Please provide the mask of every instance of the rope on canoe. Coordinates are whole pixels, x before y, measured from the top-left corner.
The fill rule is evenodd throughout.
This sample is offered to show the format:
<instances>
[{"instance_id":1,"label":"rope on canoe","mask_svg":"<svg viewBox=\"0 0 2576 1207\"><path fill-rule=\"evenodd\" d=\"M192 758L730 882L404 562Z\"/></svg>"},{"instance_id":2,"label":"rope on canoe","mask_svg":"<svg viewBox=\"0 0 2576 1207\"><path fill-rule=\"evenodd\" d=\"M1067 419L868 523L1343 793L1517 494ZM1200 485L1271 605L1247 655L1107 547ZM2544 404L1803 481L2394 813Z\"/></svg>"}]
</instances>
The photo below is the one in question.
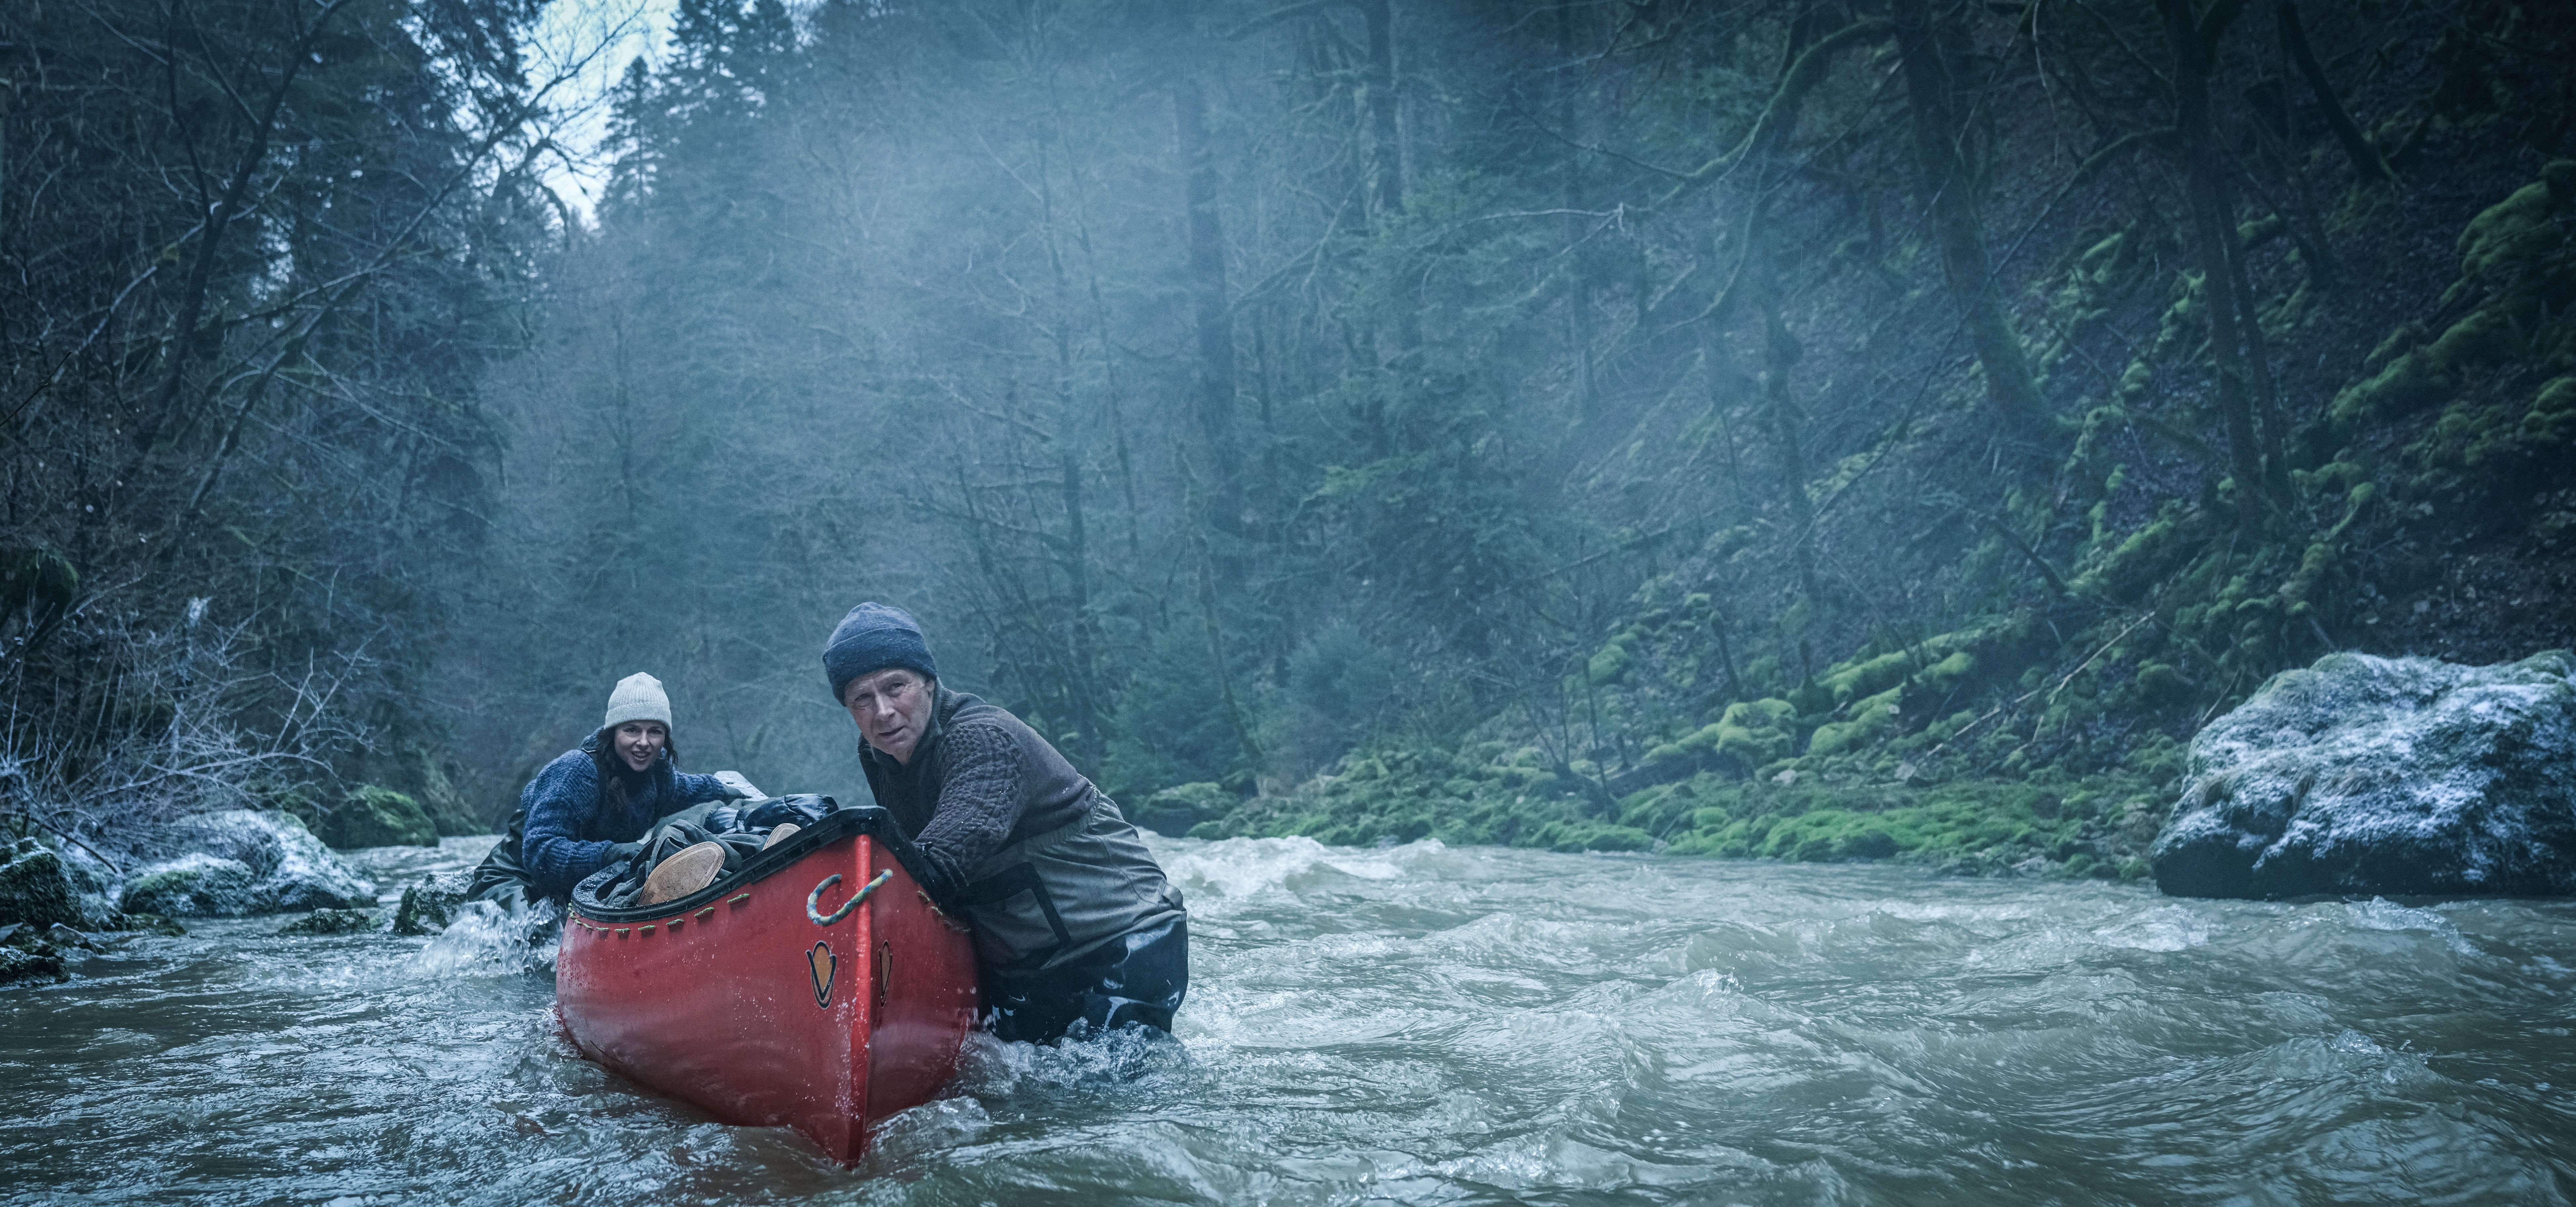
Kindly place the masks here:
<instances>
[{"instance_id":1,"label":"rope on canoe","mask_svg":"<svg viewBox=\"0 0 2576 1207\"><path fill-rule=\"evenodd\" d=\"M879 874L827 917L818 909L820 893L841 881L842 877L836 873L819 882L810 893L806 905L806 911L810 921L820 926L830 926L841 920L891 878L893 869L886 869Z\"/></svg>"}]
</instances>

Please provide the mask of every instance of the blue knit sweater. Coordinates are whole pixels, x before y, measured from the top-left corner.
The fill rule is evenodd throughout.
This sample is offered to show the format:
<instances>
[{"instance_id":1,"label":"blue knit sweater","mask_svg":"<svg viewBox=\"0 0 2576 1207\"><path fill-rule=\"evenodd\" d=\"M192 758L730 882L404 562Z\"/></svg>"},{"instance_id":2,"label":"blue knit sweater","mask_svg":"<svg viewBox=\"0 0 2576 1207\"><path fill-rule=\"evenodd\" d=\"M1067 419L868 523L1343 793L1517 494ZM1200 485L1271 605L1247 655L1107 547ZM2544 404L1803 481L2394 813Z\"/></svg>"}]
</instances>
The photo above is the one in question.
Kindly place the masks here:
<instances>
[{"instance_id":1,"label":"blue knit sweater","mask_svg":"<svg viewBox=\"0 0 2576 1207\"><path fill-rule=\"evenodd\" d=\"M523 790L521 804L526 813L521 850L522 863L537 890L546 897L565 898L578 882L608 863L613 845L643 839L654 820L690 805L736 795L714 776L678 773L667 750L642 779L623 810L610 809L604 801L594 756L600 738L595 734L579 747L551 760Z\"/></svg>"}]
</instances>

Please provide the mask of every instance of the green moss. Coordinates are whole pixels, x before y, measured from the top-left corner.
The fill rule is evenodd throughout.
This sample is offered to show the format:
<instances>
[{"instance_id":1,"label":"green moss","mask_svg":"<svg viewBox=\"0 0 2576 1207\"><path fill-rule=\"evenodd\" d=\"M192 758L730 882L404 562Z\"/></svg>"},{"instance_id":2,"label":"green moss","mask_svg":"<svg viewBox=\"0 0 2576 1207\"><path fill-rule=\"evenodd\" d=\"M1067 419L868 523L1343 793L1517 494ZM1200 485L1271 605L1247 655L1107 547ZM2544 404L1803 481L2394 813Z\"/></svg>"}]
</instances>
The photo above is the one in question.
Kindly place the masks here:
<instances>
[{"instance_id":1,"label":"green moss","mask_svg":"<svg viewBox=\"0 0 2576 1207\"><path fill-rule=\"evenodd\" d=\"M1746 728L1782 728L1792 723L1798 711L1789 701L1777 697L1731 703L1721 715L1721 723Z\"/></svg>"},{"instance_id":2,"label":"green moss","mask_svg":"<svg viewBox=\"0 0 2576 1207\"><path fill-rule=\"evenodd\" d=\"M2460 276L2441 299L2443 309L2454 309L2475 299L2476 304L2429 343L2422 343L2422 329L2411 324L2391 334L2371 356L2386 363L2371 377L2341 390L2329 412L2343 428L2412 411L2452 396L2481 370L2530 363L2555 372L2576 337L2576 325L2567 321L2567 301L2576 288L2576 254L2566 217L2568 199L2546 181L2550 173L2565 179L2576 166L2560 160L2546 168L2543 181L2527 185L2475 217L2459 236ZM2511 441L2515 417L2472 403L2449 410L2415 451L2430 462L2456 467L2475 464Z\"/></svg>"},{"instance_id":3,"label":"green moss","mask_svg":"<svg viewBox=\"0 0 2576 1207\"><path fill-rule=\"evenodd\" d=\"M2186 523L2187 509L2170 503L2155 520L2126 537L2096 564L2079 574L2070 585L2079 593L2098 593L2118 603L2134 602L2170 573L2175 563L2192 553L2199 545L2197 527Z\"/></svg>"},{"instance_id":4,"label":"green moss","mask_svg":"<svg viewBox=\"0 0 2576 1207\"><path fill-rule=\"evenodd\" d=\"M1905 652L1900 651L1844 665L1829 671L1818 683L1831 693L1834 704L1844 704L1857 697L1877 694L1902 681L1910 670L1912 661Z\"/></svg>"},{"instance_id":5,"label":"green moss","mask_svg":"<svg viewBox=\"0 0 2576 1207\"><path fill-rule=\"evenodd\" d=\"M2072 862L2078 854L2090 858L2075 874L2106 875L2140 850L2153 831L2128 824L2142 803L2160 799L2142 780L2121 771L2081 781L1970 781L1933 785L1856 784L1827 775L1801 774L1787 784L1710 772L1629 794L1610 816L1596 815L1582 793L1548 796L1517 790L1500 774L1503 764L1469 765L1467 759L1425 753L1418 762L1447 764L1454 773L1425 795L1343 777L1287 797L1255 800L1207 834L1307 834L1327 842L1355 844L1423 838L1592 851L1647 850L1662 836L1674 854L1815 861L1889 858L1997 869L2035 857Z\"/></svg>"},{"instance_id":6,"label":"green moss","mask_svg":"<svg viewBox=\"0 0 2576 1207\"><path fill-rule=\"evenodd\" d=\"M2460 374L2471 368L2505 362L2516 358L2523 349L2523 338L2511 316L2498 310L2480 309L2461 319L2427 347L2412 355L2423 358L2433 370L2448 381L2456 382Z\"/></svg>"},{"instance_id":7,"label":"green moss","mask_svg":"<svg viewBox=\"0 0 2576 1207\"><path fill-rule=\"evenodd\" d=\"M289 813L301 821L328 846L341 850L388 846L437 846L438 830L421 804L409 794L370 784L352 790L338 802L326 807L317 804L299 790L266 797L265 806Z\"/></svg>"},{"instance_id":8,"label":"green moss","mask_svg":"<svg viewBox=\"0 0 2576 1207\"><path fill-rule=\"evenodd\" d=\"M2539 390L2520 423L2517 435L2522 443L2536 450L2554 450L2576 445L2576 376L2562 376L2550 381Z\"/></svg>"},{"instance_id":9,"label":"green moss","mask_svg":"<svg viewBox=\"0 0 2576 1207\"><path fill-rule=\"evenodd\" d=\"M2554 230L2554 217L2561 204L2544 179L2524 186L2502 201L2482 212L2465 227L2457 241L2464 283L2508 281L2533 263L2546 263L2565 251L2562 234ZM2455 301L2462 288L2456 285L2444 303ZM2556 171L2562 160L2548 168Z\"/></svg>"},{"instance_id":10,"label":"green moss","mask_svg":"<svg viewBox=\"0 0 2576 1207\"><path fill-rule=\"evenodd\" d=\"M1787 753L1794 738L1795 707L1785 700L1768 698L1754 701L1741 701L1728 705L1718 721L1705 726L1682 739L1675 747L1691 756L1712 755L1729 762L1742 771L1776 760Z\"/></svg>"},{"instance_id":11,"label":"green moss","mask_svg":"<svg viewBox=\"0 0 2576 1207\"><path fill-rule=\"evenodd\" d=\"M1589 659L1587 666L1588 677L1594 684L1612 684L1624 677L1633 661L1633 656L1624 645L1615 641L1604 646Z\"/></svg>"},{"instance_id":12,"label":"green moss","mask_svg":"<svg viewBox=\"0 0 2576 1207\"><path fill-rule=\"evenodd\" d=\"M1236 796L1215 782L1198 782L1167 788L1154 793L1127 809L1131 821L1143 828L1165 835L1174 836L1190 833L1198 826L1221 820L1238 802Z\"/></svg>"},{"instance_id":13,"label":"green moss","mask_svg":"<svg viewBox=\"0 0 2576 1207\"><path fill-rule=\"evenodd\" d=\"M2434 372L2430 360L2416 351L2398 356L2370 379L2344 387L2337 394L2328 412L2338 424L2349 426L2411 411L2442 396L2452 387L2449 379Z\"/></svg>"},{"instance_id":14,"label":"green moss","mask_svg":"<svg viewBox=\"0 0 2576 1207\"><path fill-rule=\"evenodd\" d=\"M2150 662L2139 667L2134 676L2138 694L2145 701L2159 705L2171 705L2187 700L2192 686L2174 666L2160 662Z\"/></svg>"},{"instance_id":15,"label":"green moss","mask_svg":"<svg viewBox=\"0 0 2576 1207\"><path fill-rule=\"evenodd\" d=\"M2146 359L2142 358L2131 363L2124 371L2117 388L2117 395L2123 403L2134 403L2144 400L2151 392L2154 382L2154 370Z\"/></svg>"},{"instance_id":16,"label":"green moss","mask_svg":"<svg viewBox=\"0 0 2576 1207\"><path fill-rule=\"evenodd\" d=\"M1787 754L1794 737L1791 733L1772 729L1749 729L1720 725L1718 739L1714 748L1717 754L1744 768L1755 768L1777 760Z\"/></svg>"},{"instance_id":17,"label":"green moss","mask_svg":"<svg viewBox=\"0 0 2576 1207\"><path fill-rule=\"evenodd\" d=\"M1927 667L1915 677L1915 682L1926 689L1945 693L1965 681L1977 669L1978 661L1974 655L1965 650L1957 650Z\"/></svg>"},{"instance_id":18,"label":"green moss","mask_svg":"<svg viewBox=\"0 0 2576 1207\"><path fill-rule=\"evenodd\" d=\"M1810 756L1826 756L1844 753L1885 737L1894 729L1903 687L1899 685L1855 703L1849 709L1851 719L1821 725L1811 738L1807 751Z\"/></svg>"},{"instance_id":19,"label":"green moss","mask_svg":"<svg viewBox=\"0 0 2576 1207\"><path fill-rule=\"evenodd\" d=\"M319 909L281 927L276 933L282 936L334 936L369 932L375 929L377 918L372 911L361 909Z\"/></svg>"}]
</instances>

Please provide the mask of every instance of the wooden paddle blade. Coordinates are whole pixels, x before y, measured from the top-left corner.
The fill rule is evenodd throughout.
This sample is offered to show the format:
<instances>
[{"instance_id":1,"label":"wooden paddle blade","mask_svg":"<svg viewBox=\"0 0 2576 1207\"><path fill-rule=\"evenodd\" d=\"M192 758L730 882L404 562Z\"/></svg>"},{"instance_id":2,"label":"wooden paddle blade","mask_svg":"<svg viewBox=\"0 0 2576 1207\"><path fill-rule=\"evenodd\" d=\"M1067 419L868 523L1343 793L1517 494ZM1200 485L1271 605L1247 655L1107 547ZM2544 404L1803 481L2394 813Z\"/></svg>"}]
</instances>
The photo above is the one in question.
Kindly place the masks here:
<instances>
[{"instance_id":1,"label":"wooden paddle blade","mask_svg":"<svg viewBox=\"0 0 2576 1207\"><path fill-rule=\"evenodd\" d=\"M719 842L705 841L686 847L663 861L649 874L636 902L641 905L657 904L686 896L710 885L723 870L726 849Z\"/></svg>"}]
</instances>

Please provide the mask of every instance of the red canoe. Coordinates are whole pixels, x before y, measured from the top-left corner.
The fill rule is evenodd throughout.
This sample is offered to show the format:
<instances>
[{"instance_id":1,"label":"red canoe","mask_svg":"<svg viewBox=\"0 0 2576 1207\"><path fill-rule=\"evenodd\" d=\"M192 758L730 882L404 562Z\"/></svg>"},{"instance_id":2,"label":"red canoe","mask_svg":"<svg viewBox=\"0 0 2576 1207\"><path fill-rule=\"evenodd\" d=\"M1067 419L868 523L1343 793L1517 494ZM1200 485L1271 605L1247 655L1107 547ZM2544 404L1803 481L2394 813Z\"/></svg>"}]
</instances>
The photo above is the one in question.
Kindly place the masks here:
<instances>
[{"instance_id":1,"label":"red canoe","mask_svg":"<svg viewBox=\"0 0 2576 1207\"><path fill-rule=\"evenodd\" d=\"M607 909L577 890L557 961L558 1010L570 1036L584 1055L661 1093L691 1102L730 1124L795 1126L843 1163L858 1159L874 1121L929 1100L949 1077L978 1007L970 939L923 895L876 832L886 824L882 809L842 809L752 859L739 873L679 901L631 909ZM842 909L863 888L867 896L856 908Z\"/></svg>"}]
</instances>

